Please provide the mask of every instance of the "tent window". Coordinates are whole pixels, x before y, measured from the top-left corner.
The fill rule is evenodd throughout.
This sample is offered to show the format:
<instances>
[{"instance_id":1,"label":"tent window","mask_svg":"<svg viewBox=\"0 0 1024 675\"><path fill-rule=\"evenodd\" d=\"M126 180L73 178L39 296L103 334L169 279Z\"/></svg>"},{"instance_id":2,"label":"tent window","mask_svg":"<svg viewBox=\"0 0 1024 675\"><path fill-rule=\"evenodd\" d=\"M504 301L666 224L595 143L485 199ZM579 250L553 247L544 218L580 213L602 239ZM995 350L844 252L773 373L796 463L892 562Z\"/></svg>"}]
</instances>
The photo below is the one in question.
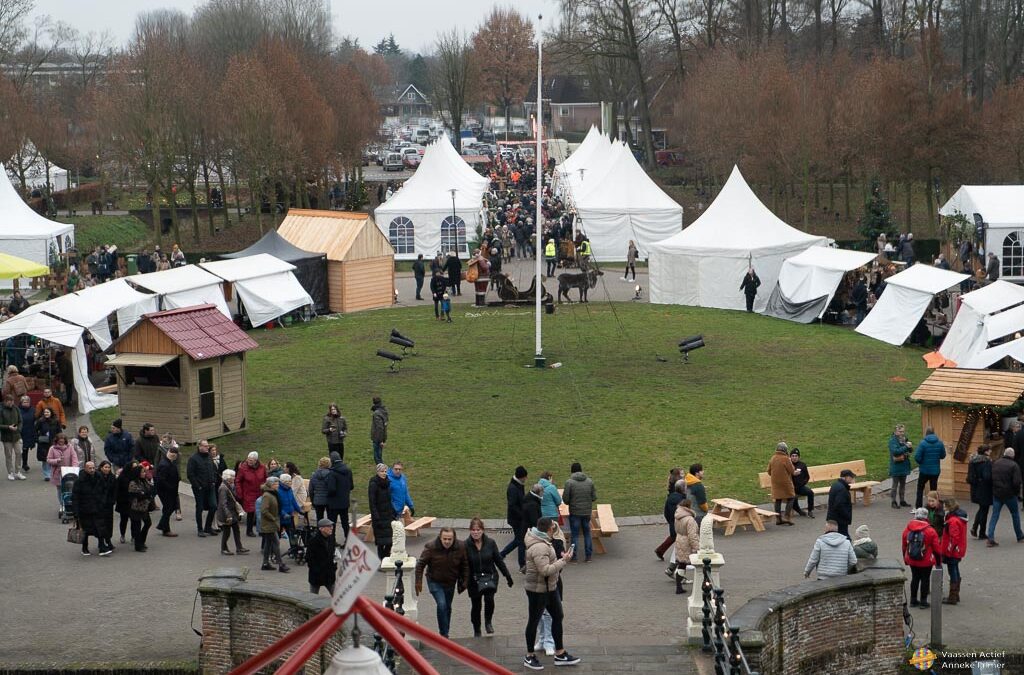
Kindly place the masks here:
<instances>
[{"instance_id":1,"label":"tent window","mask_svg":"<svg viewBox=\"0 0 1024 675\"><path fill-rule=\"evenodd\" d=\"M213 384L213 367L203 368L198 370L200 414L200 419L208 419L214 417L215 413L215 394Z\"/></svg>"},{"instance_id":2,"label":"tent window","mask_svg":"<svg viewBox=\"0 0 1024 675\"><path fill-rule=\"evenodd\" d=\"M1012 232L1004 238L1002 249L1002 267L1001 276L1008 276L1017 277L1024 276L1024 232L1021 231Z\"/></svg>"},{"instance_id":3,"label":"tent window","mask_svg":"<svg viewBox=\"0 0 1024 675\"><path fill-rule=\"evenodd\" d=\"M441 228L441 245L442 251L446 251L456 250L462 253L468 253L466 237L466 227L463 219L456 216L448 216L442 221Z\"/></svg>"},{"instance_id":4,"label":"tent window","mask_svg":"<svg viewBox=\"0 0 1024 675\"><path fill-rule=\"evenodd\" d=\"M397 217L391 223L389 227L389 240L394 249L397 254L410 254L415 252L414 239L414 225L412 221L405 217Z\"/></svg>"}]
</instances>

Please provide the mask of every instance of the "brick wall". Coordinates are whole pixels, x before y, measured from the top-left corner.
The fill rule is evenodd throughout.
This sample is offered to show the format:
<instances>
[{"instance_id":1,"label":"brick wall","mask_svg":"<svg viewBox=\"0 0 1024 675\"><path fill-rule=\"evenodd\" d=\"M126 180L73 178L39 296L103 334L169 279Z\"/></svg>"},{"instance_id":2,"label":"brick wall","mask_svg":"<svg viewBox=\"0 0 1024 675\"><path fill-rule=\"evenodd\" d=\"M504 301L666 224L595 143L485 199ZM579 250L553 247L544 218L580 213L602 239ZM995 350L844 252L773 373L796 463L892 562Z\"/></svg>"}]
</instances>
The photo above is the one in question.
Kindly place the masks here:
<instances>
[{"instance_id":1,"label":"brick wall","mask_svg":"<svg viewBox=\"0 0 1024 675\"><path fill-rule=\"evenodd\" d=\"M200 673L221 674L227 672L310 619L329 605L329 598L281 589L270 585L246 582L248 569L221 568L204 572L200 579L199 589L202 605L202 639L199 658ZM342 647L343 635L338 632L306 663L306 674L323 673L331 658ZM262 672L273 673L292 652L288 652Z\"/></svg>"},{"instance_id":2,"label":"brick wall","mask_svg":"<svg viewBox=\"0 0 1024 675\"><path fill-rule=\"evenodd\" d=\"M741 643L750 665L764 675L845 674L853 672L876 673L895 673L903 661L903 601L904 571L898 562L881 560L862 572L841 578L806 582L754 598L730 617L730 625L740 630Z\"/></svg>"}]
</instances>

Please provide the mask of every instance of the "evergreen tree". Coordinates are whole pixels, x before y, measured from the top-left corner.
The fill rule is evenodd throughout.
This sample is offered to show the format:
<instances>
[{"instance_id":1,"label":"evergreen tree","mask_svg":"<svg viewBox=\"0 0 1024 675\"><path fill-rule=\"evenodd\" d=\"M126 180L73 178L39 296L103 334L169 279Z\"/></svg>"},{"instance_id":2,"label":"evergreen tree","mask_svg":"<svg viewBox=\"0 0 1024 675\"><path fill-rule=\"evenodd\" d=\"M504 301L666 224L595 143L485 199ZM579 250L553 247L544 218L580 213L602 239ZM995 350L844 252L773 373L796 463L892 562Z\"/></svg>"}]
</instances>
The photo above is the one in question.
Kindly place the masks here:
<instances>
[{"instance_id":1,"label":"evergreen tree","mask_svg":"<svg viewBox=\"0 0 1024 675\"><path fill-rule=\"evenodd\" d=\"M873 245L879 234L884 233L891 242L897 235L898 226L893 219L888 201L882 191L879 181L876 177L871 184L871 194L865 205L864 214L859 222L859 231L867 240L869 245Z\"/></svg>"},{"instance_id":2,"label":"evergreen tree","mask_svg":"<svg viewBox=\"0 0 1024 675\"><path fill-rule=\"evenodd\" d=\"M373 48L374 53L383 56L396 56L401 55L402 50L395 40L393 33L385 38L382 38Z\"/></svg>"},{"instance_id":3,"label":"evergreen tree","mask_svg":"<svg viewBox=\"0 0 1024 675\"><path fill-rule=\"evenodd\" d=\"M429 95L431 92L428 65L422 55L417 54L410 60L408 68L409 82L425 95Z\"/></svg>"}]
</instances>

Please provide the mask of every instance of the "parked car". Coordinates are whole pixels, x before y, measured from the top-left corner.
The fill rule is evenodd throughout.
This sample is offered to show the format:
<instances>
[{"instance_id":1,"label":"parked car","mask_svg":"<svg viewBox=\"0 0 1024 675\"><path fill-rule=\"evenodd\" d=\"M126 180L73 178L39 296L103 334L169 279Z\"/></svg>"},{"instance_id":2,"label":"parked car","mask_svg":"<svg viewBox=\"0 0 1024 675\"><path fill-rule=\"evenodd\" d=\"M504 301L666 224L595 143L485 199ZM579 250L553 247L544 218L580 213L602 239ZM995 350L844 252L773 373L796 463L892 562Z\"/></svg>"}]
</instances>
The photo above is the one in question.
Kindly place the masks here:
<instances>
[{"instance_id":1,"label":"parked car","mask_svg":"<svg viewBox=\"0 0 1024 675\"><path fill-rule=\"evenodd\" d=\"M403 155L400 153L394 152L390 152L386 154L382 167L384 171L402 171L404 167Z\"/></svg>"}]
</instances>

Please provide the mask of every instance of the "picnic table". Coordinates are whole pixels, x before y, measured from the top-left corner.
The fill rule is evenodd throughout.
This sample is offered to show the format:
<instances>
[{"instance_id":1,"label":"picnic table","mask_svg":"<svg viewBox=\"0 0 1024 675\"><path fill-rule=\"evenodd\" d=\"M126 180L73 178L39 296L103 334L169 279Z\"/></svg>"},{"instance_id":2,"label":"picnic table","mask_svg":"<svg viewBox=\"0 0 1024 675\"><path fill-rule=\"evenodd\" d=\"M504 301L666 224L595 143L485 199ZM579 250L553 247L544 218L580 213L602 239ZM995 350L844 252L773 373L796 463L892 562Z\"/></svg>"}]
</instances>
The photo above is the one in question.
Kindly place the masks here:
<instances>
[{"instance_id":1,"label":"picnic table","mask_svg":"<svg viewBox=\"0 0 1024 675\"><path fill-rule=\"evenodd\" d=\"M725 529L724 536L731 536L738 527L752 526L755 531L760 532L764 531L764 518L776 516L774 512L761 509L756 506L739 500L728 498L711 499L713 507L709 515L714 521L716 525L723 525Z\"/></svg>"},{"instance_id":2,"label":"picnic table","mask_svg":"<svg viewBox=\"0 0 1024 675\"><path fill-rule=\"evenodd\" d=\"M593 549L596 553L603 554L607 552L601 538L610 537L619 532L619 529L610 504L596 504L596 508L591 511L591 533ZM563 502L559 507L559 514L567 519L569 515L568 505ZM558 489L559 495L563 494L563 489Z\"/></svg>"}]
</instances>

